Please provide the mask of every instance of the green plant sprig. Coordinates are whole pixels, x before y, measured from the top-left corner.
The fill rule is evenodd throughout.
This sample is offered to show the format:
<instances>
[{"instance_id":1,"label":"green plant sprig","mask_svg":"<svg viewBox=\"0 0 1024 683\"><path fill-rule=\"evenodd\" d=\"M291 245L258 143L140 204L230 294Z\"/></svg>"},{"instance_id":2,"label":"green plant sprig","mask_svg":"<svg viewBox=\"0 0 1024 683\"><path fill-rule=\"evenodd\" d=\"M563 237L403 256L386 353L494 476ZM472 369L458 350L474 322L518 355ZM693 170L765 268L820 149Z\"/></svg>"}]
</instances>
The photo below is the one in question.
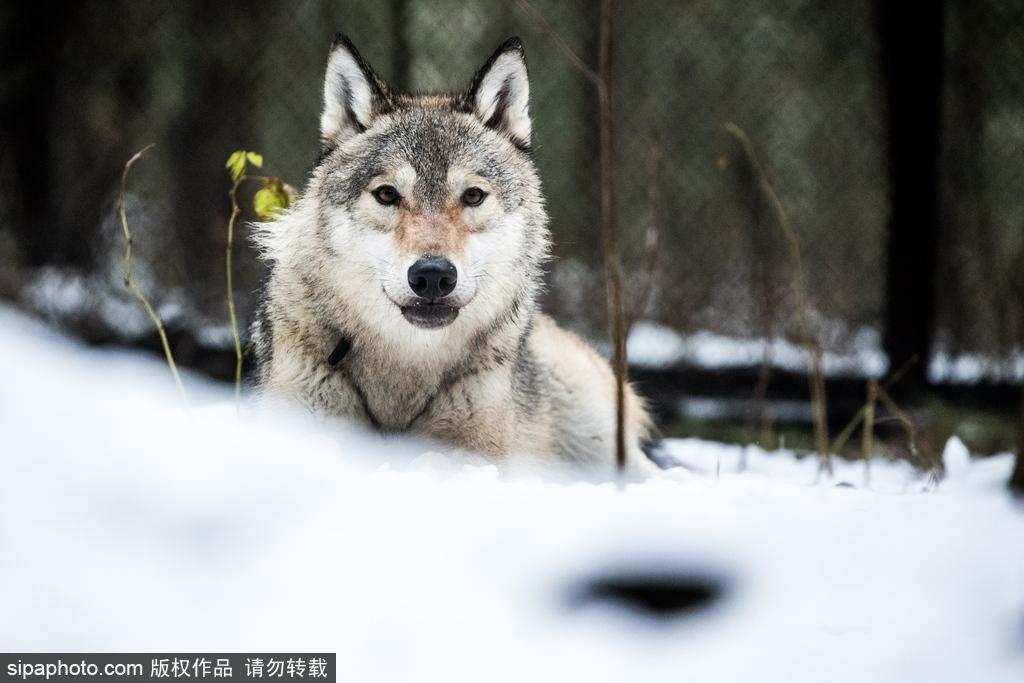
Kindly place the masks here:
<instances>
[{"instance_id":1,"label":"green plant sprig","mask_svg":"<svg viewBox=\"0 0 1024 683\"><path fill-rule=\"evenodd\" d=\"M263 167L263 156L257 152L238 150L230 155L225 165L230 174L231 186L228 194L231 202L231 212L228 223L225 257L226 283L226 297L236 358L234 382L236 405L240 399L243 356L234 298L233 273L233 246L236 220L242 211L236 196L239 188L245 181L259 181L262 187L254 194L253 206L254 210L261 220L271 220L290 205L291 198L283 182L278 178L260 175L247 175L246 170L249 165L259 168Z\"/></svg>"}]
</instances>

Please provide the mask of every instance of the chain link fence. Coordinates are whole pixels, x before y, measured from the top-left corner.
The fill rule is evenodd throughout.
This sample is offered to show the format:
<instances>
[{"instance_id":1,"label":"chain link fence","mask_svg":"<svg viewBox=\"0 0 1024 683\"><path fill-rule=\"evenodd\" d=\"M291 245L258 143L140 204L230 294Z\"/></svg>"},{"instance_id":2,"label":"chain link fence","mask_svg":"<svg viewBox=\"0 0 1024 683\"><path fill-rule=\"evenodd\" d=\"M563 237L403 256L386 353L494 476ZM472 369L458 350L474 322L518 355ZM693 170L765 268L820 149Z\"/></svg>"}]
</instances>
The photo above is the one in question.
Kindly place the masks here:
<instances>
[{"instance_id":1,"label":"chain link fence","mask_svg":"<svg viewBox=\"0 0 1024 683\"><path fill-rule=\"evenodd\" d=\"M202 348L228 346L222 266L229 210L224 160L235 149L257 150L266 156L265 171L301 187L317 152L322 70L334 31L347 32L374 67L397 88L419 92L461 89L492 49L510 34L522 36L530 69L536 155L547 196L556 248L545 305L560 320L596 340L606 332L599 226L597 95L592 84L562 53L559 40L592 66L597 64L598 4L506 0L350 3L315 0L242 6L188 0L176 3L113 2L100 8L39 2L0 9L8 45L2 82L4 149L0 170L0 292L94 341L131 341L151 333L144 315L121 287L122 238L115 205L122 163L150 141L158 146L138 163L130 180L129 215L137 239L139 280L177 335L182 362L201 365ZM741 148L722 126L730 121L747 134L799 238L815 323L825 350L840 353L854 340L879 339L885 301L889 195L885 105L875 5L867 0L839 3L693 0L689 2L619 3L615 31L617 166L621 230L632 314L686 334L706 331L734 337L798 339L791 259L776 219ZM1000 360L1019 353L1024 335L1024 199L1020 150L1024 141L1024 23L1020 6L1006 0L946 2L940 269L936 291L936 340L945 353L969 352ZM250 317L263 270L251 248L237 251L237 297L244 322Z\"/></svg>"}]
</instances>

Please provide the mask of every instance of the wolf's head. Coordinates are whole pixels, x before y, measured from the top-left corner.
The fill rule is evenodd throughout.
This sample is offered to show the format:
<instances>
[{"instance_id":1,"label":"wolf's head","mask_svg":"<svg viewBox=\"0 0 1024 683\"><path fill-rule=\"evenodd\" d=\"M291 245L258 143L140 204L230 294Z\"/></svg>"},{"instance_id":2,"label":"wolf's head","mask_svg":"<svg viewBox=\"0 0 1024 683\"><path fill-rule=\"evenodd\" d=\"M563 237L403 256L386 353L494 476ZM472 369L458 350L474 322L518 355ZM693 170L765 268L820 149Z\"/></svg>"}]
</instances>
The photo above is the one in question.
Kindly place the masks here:
<instances>
[{"instance_id":1,"label":"wolf's head","mask_svg":"<svg viewBox=\"0 0 1024 683\"><path fill-rule=\"evenodd\" d=\"M395 343L426 345L463 338L534 305L549 242L539 180L529 150L531 132L527 72L521 44L515 37L499 47L460 94L413 96L395 93L369 66L346 37L338 37L328 57L320 131L324 150L302 197L288 214L262 228L260 242L273 264L275 278L289 272L293 283L301 283L306 301L325 324L360 328Z\"/></svg>"}]
</instances>

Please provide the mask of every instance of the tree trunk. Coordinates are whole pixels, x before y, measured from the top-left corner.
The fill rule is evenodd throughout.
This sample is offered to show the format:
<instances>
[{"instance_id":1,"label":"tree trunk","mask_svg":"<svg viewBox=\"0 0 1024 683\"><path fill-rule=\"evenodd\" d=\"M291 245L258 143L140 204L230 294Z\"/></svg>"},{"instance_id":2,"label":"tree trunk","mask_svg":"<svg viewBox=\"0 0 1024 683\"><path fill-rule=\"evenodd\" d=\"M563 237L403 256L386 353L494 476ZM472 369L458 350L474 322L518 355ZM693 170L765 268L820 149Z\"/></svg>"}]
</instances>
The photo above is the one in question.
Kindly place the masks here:
<instances>
[{"instance_id":1,"label":"tree trunk","mask_svg":"<svg viewBox=\"0 0 1024 683\"><path fill-rule=\"evenodd\" d=\"M891 213L889 227L887 298L885 316L884 347L889 357L891 371L897 371L910 362L915 363L898 387L900 393L920 392L927 384L926 368L933 337L937 248L939 229L940 183L941 88L943 56L943 3L926 3L909 12L900 4L878 0L877 11L882 47L882 60L887 108Z\"/></svg>"},{"instance_id":2,"label":"tree trunk","mask_svg":"<svg viewBox=\"0 0 1024 683\"><path fill-rule=\"evenodd\" d=\"M58 52L53 46L62 44L64 27L61 14L51 2L13 3L5 12L3 63L8 74L0 109L0 130L5 143L3 178L10 204L7 208L17 244L28 265L40 265L52 260L54 247L62 233L57 202L61 196L55 185L50 123L57 96Z\"/></svg>"}]
</instances>

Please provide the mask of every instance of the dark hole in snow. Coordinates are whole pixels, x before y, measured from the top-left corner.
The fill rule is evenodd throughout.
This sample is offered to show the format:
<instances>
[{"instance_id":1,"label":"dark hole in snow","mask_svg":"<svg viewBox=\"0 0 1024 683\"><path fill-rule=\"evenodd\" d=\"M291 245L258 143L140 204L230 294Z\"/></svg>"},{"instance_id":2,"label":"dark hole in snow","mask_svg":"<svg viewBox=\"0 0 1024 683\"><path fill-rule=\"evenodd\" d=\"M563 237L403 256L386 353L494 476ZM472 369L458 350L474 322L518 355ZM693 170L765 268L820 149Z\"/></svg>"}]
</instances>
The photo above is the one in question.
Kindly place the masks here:
<instances>
[{"instance_id":1,"label":"dark hole in snow","mask_svg":"<svg viewBox=\"0 0 1024 683\"><path fill-rule=\"evenodd\" d=\"M687 615L706 609L718 601L725 592L724 582L699 574L687 573L659 572L661 573L612 574L594 577L575 587L570 596L570 606L583 607L597 605L611 605L627 609L650 617L664 619Z\"/></svg>"}]
</instances>

